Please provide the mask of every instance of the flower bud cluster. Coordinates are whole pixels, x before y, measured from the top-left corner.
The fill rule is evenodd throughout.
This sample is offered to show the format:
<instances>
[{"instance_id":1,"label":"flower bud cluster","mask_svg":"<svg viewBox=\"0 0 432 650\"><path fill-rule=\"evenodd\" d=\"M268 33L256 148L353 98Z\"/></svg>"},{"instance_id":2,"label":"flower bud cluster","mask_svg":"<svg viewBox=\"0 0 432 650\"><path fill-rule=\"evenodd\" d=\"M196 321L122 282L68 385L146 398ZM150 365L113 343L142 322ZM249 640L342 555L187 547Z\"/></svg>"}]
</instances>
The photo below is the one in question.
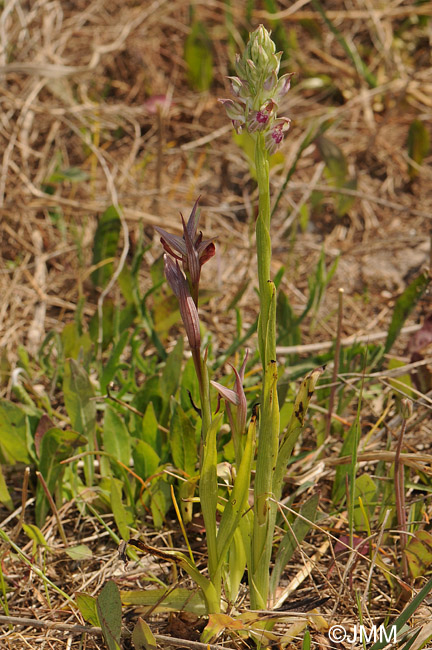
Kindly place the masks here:
<instances>
[{"instance_id":1,"label":"flower bud cluster","mask_svg":"<svg viewBox=\"0 0 432 650\"><path fill-rule=\"evenodd\" d=\"M290 128L290 118L277 118L277 112L280 101L289 90L292 73L285 74L278 78L281 54L275 52L275 45L266 29L261 25L251 34L243 56L237 55L235 67L238 76L229 77L235 100L229 99L219 99L224 106L228 116L232 121L235 129L239 134L244 127L251 134L262 132L265 136L265 142L267 150L270 154L274 153L282 143L285 132Z\"/></svg>"}]
</instances>

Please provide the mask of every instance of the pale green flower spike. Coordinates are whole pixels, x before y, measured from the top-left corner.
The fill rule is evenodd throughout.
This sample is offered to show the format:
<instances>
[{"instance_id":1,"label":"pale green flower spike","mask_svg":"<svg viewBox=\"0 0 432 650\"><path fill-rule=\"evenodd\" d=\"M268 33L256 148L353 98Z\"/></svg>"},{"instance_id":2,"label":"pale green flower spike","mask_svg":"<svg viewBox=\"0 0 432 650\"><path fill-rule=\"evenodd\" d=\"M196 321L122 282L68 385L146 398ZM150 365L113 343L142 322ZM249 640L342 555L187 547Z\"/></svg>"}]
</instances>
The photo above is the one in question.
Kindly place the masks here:
<instances>
[{"instance_id":1,"label":"pale green flower spike","mask_svg":"<svg viewBox=\"0 0 432 650\"><path fill-rule=\"evenodd\" d=\"M275 53L275 45L265 27L260 25L250 36L246 49L242 56L237 55L235 67L238 75L230 78L233 94L237 99L220 99L238 134L245 128L252 135L259 133L263 133L265 137L265 145L267 152L271 155L279 148L290 125L290 118L278 118L277 113L280 101L289 90L292 73L284 74L278 80L278 75L280 66L281 52Z\"/></svg>"}]
</instances>

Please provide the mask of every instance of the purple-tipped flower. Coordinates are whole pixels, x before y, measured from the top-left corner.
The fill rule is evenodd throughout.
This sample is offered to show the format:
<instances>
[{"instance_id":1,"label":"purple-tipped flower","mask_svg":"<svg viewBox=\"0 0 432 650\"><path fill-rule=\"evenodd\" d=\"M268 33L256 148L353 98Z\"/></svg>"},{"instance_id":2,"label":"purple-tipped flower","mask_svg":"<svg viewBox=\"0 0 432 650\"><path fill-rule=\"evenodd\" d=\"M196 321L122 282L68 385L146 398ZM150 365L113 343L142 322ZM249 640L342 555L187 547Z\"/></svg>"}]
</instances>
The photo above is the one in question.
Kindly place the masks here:
<instances>
[{"instance_id":1,"label":"purple-tipped flower","mask_svg":"<svg viewBox=\"0 0 432 650\"><path fill-rule=\"evenodd\" d=\"M235 100L225 99L219 100L225 107L228 116L232 121L234 127L239 134L243 127L256 138L258 133L263 133L265 137L266 148L270 154L274 153L281 144L289 122L287 118L277 119L277 112L280 101L289 90L292 73L284 74L278 80L278 74L280 66L281 52L275 52L275 45L266 29L261 24L251 35L242 56L236 55L235 67L238 76L229 77Z\"/></svg>"},{"instance_id":2,"label":"purple-tipped flower","mask_svg":"<svg viewBox=\"0 0 432 650\"><path fill-rule=\"evenodd\" d=\"M154 227L161 236L161 242L166 252L175 259L182 262L184 271L189 274L194 301L197 303L198 295L198 289L201 267L206 262L215 254L215 248L214 243L210 240L203 240L203 236L201 230L197 235L197 231L199 220L198 205L199 197L195 203L186 225L182 215L183 233L183 237L171 234L159 227Z\"/></svg>"},{"instance_id":3,"label":"purple-tipped flower","mask_svg":"<svg viewBox=\"0 0 432 650\"><path fill-rule=\"evenodd\" d=\"M266 147L270 155L276 152L279 148L284 138L285 132L289 129L291 121L289 118L277 118L273 123L271 130L266 133L265 139Z\"/></svg>"},{"instance_id":4,"label":"purple-tipped flower","mask_svg":"<svg viewBox=\"0 0 432 650\"><path fill-rule=\"evenodd\" d=\"M235 381L233 389L229 389L217 382L213 381L209 382L217 389L220 397L224 399L226 403L226 409L231 428L233 433L234 442L235 446L237 438L244 433L246 427L247 411L247 402L243 386L244 375L248 354L248 350L246 350L245 356L239 372L232 366L231 366L235 374ZM235 419L232 414L230 404L236 407Z\"/></svg>"}]
</instances>

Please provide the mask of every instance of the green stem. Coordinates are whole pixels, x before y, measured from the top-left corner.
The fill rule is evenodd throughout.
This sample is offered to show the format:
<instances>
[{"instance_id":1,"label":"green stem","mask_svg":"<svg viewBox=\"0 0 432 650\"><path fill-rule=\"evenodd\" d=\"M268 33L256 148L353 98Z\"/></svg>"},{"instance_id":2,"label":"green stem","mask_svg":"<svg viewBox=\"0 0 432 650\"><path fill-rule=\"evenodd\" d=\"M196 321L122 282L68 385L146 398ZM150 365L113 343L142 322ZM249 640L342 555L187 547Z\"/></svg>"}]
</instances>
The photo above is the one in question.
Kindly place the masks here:
<instances>
[{"instance_id":1,"label":"green stem","mask_svg":"<svg viewBox=\"0 0 432 650\"><path fill-rule=\"evenodd\" d=\"M277 461L279 437L279 409L277 393L276 330L276 289L271 279L271 262L272 252L270 230L271 214L270 209L269 164L263 135L259 133L256 140L255 157L259 195L259 211L256 227L258 276L259 281L260 311L258 327L259 348L263 370L263 381L261 398L259 432L254 493L254 519L251 554L250 596L252 609L266 609L269 587L269 568L271 557L276 505L271 499L273 495L273 476Z\"/></svg>"}]
</instances>

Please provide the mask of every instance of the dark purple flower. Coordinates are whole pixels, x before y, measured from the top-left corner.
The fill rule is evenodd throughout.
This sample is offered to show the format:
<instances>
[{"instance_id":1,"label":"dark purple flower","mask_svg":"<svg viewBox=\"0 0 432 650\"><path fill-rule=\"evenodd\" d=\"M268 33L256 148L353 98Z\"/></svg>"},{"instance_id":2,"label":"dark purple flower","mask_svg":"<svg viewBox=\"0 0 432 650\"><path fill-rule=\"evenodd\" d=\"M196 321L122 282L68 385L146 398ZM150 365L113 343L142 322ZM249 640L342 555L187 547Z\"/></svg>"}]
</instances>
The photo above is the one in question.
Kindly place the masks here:
<instances>
[{"instance_id":1,"label":"dark purple flower","mask_svg":"<svg viewBox=\"0 0 432 650\"><path fill-rule=\"evenodd\" d=\"M291 121L289 118L279 118L274 121L271 129L269 131L265 136L265 141L266 147L270 155L271 155L277 151L283 141L285 132L289 129Z\"/></svg>"},{"instance_id":2,"label":"dark purple flower","mask_svg":"<svg viewBox=\"0 0 432 650\"><path fill-rule=\"evenodd\" d=\"M161 242L166 252L175 259L182 262L184 271L190 275L191 286L195 302L197 301L198 289L201 266L215 254L215 247L212 240L203 240L202 232L197 233L199 218L198 205L199 197L195 203L187 223L187 225L181 215L183 227L183 237L171 234L159 227L154 227L161 236Z\"/></svg>"},{"instance_id":3,"label":"dark purple flower","mask_svg":"<svg viewBox=\"0 0 432 650\"><path fill-rule=\"evenodd\" d=\"M186 331L190 347L194 355L199 354L201 342L198 311L190 293L188 283L177 261L174 261L169 255L164 254L164 268L167 281L178 300L180 312Z\"/></svg>"}]
</instances>

